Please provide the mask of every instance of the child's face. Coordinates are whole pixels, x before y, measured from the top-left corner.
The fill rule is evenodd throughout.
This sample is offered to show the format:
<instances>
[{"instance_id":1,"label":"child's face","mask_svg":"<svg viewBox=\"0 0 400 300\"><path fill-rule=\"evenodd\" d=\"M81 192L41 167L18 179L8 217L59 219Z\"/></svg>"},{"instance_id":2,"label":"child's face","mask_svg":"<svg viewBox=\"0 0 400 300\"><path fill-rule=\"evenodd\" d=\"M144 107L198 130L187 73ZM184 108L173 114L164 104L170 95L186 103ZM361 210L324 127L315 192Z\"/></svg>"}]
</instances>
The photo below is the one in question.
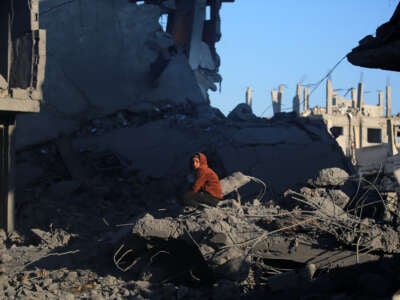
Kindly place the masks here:
<instances>
[{"instance_id":1,"label":"child's face","mask_svg":"<svg viewBox=\"0 0 400 300\"><path fill-rule=\"evenodd\" d=\"M193 167L194 169L198 169L200 166L200 161L198 157L193 157L192 160Z\"/></svg>"}]
</instances>

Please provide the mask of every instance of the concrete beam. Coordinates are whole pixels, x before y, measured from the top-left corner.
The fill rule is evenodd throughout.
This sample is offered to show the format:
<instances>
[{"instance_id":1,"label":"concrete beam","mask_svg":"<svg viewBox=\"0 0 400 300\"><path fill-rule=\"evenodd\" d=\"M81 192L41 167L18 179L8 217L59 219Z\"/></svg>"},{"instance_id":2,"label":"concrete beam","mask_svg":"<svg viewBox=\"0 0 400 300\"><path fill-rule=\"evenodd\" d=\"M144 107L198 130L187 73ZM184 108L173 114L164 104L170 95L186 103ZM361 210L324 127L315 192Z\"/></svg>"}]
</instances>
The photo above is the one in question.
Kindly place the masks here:
<instances>
[{"instance_id":1,"label":"concrete beam","mask_svg":"<svg viewBox=\"0 0 400 300\"><path fill-rule=\"evenodd\" d=\"M398 151L396 145L396 137L394 128L393 121L392 119L387 119L387 130L388 140L390 155L391 156L398 154Z\"/></svg>"},{"instance_id":2,"label":"concrete beam","mask_svg":"<svg viewBox=\"0 0 400 300\"><path fill-rule=\"evenodd\" d=\"M304 111L308 111L310 108L309 97L310 99L310 91L308 87L306 87L305 86L303 95L304 107Z\"/></svg>"},{"instance_id":3,"label":"concrete beam","mask_svg":"<svg viewBox=\"0 0 400 300\"><path fill-rule=\"evenodd\" d=\"M251 87L247 87L245 95L245 99L246 103L249 107L252 107L252 89Z\"/></svg>"},{"instance_id":4,"label":"concrete beam","mask_svg":"<svg viewBox=\"0 0 400 300\"><path fill-rule=\"evenodd\" d=\"M332 83L330 79L329 78L326 82L326 113L328 114L332 114L332 110L333 92Z\"/></svg>"},{"instance_id":5,"label":"concrete beam","mask_svg":"<svg viewBox=\"0 0 400 300\"><path fill-rule=\"evenodd\" d=\"M295 115L300 115L300 105L302 101L302 86L299 84L297 84L296 87L296 94L294 98L293 99L293 111L297 114Z\"/></svg>"},{"instance_id":6,"label":"concrete beam","mask_svg":"<svg viewBox=\"0 0 400 300\"><path fill-rule=\"evenodd\" d=\"M363 83L359 82L361 83L358 83L357 100L357 109L358 107L361 111L362 106L363 108L364 102L364 90Z\"/></svg>"},{"instance_id":7,"label":"concrete beam","mask_svg":"<svg viewBox=\"0 0 400 300\"><path fill-rule=\"evenodd\" d=\"M379 106L381 113L382 118L384 115L384 96L383 91L379 91L378 96L378 106Z\"/></svg>"},{"instance_id":8,"label":"concrete beam","mask_svg":"<svg viewBox=\"0 0 400 300\"><path fill-rule=\"evenodd\" d=\"M9 97L8 98L4 98L4 99L0 98L0 111L21 112L39 112L40 110L40 103L39 101L31 100L20 100Z\"/></svg>"},{"instance_id":9,"label":"concrete beam","mask_svg":"<svg viewBox=\"0 0 400 300\"><path fill-rule=\"evenodd\" d=\"M281 112L281 109L278 98L278 91L276 90L272 90L271 93L272 105L273 109L273 113L274 115Z\"/></svg>"},{"instance_id":10,"label":"concrete beam","mask_svg":"<svg viewBox=\"0 0 400 300\"><path fill-rule=\"evenodd\" d=\"M352 88L351 91L352 107L355 108L357 107L357 90L354 88Z\"/></svg>"},{"instance_id":11,"label":"concrete beam","mask_svg":"<svg viewBox=\"0 0 400 300\"><path fill-rule=\"evenodd\" d=\"M392 115L392 99L391 86L386 86L386 117L391 117Z\"/></svg>"},{"instance_id":12,"label":"concrete beam","mask_svg":"<svg viewBox=\"0 0 400 300\"><path fill-rule=\"evenodd\" d=\"M0 116L0 174L1 172L0 181L0 196L1 228L10 234L14 229L14 192L15 150L14 143L15 121L15 114L5 114Z\"/></svg>"}]
</instances>

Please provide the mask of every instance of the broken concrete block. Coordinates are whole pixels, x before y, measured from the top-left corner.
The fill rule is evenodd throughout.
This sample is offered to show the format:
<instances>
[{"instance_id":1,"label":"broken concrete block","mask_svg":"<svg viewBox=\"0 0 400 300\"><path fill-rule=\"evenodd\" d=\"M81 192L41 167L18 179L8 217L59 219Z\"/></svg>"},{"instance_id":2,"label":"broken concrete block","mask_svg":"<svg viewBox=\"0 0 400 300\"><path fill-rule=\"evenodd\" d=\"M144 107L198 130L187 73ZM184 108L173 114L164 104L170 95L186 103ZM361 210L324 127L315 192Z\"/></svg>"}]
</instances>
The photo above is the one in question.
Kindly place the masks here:
<instances>
[{"instance_id":1,"label":"broken concrete block","mask_svg":"<svg viewBox=\"0 0 400 300\"><path fill-rule=\"evenodd\" d=\"M327 191L333 202L340 207L343 208L349 203L350 199L350 197L346 195L343 191L331 189Z\"/></svg>"},{"instance_id":2,"label":"broken concrete block","mask_svg":"<svg viewBox=\"0 0 400 300\"><path fill-rule=\"evenodd\" d=\"M158 238L167 239L177 237L181 232L177 231L178 227L177 223L169 219L155 219L151 214L146 214L143 218L139 219L132 229L132 233L144 238L150 238L154 237Z\"/></svg>"},{"instance_id":3,"label":"broken concrete block","mask_svg":"<svg viewBox=\"0 0 400 300\"><path fill-rule=\"evenodd\" d=\"M72 238L78 236L75 234L71 234L63 230L58 228L53 231L49 232L47 232L37 228L32 228L31 231L39 240L39 242L41 242L45 243L48 248L49 246L49 249L53 249L59 247L66 246Z\"/></svg>"},{"instance_id":4,"label":"broken concrete block","mask_svg":"<svg viewBox=\"0 0 400 300\"><path fill-rule=\"evenodd\" d=\"M6 90L8 88L8 84L7 82L1 74L0 75L0 89Z\"/></svg>"},{"instance_id":5,"label":"broken concrete block","mask_svg":"<svg viewBox=\"0 0 400 300\"><path fill-rule=\"evenodd\" d=\"M323 187L330 186L342 186L349 177L349 174L345 171L339 168L328 168L320 171L316 179L313 180L313 183L317 186Z\"/></svg>"},{"instance_id":6,"label":"broken concrete block","mask_svg":"<svg viewBox=\"0 0 400 300\"><path fill-rule=\"evenodd\" d=\"M240 172L234 172L234 173L220 180L222 189L222 193L224 197L225 196L230 193L237 190L241 187L251 181L250 177Z\"/></svg>"},{"instance_id":7,"label":"broken concrete block","mask_svg":"<svg viewBox=\"0 0 400 300\"><path fill-rule=\"evenodd\" d=\"M221 232L213 235L210 240L211 243L217 246L222 246L227 245L227 240L228 238L226 234Z\"/></svg>"}]
</instances>

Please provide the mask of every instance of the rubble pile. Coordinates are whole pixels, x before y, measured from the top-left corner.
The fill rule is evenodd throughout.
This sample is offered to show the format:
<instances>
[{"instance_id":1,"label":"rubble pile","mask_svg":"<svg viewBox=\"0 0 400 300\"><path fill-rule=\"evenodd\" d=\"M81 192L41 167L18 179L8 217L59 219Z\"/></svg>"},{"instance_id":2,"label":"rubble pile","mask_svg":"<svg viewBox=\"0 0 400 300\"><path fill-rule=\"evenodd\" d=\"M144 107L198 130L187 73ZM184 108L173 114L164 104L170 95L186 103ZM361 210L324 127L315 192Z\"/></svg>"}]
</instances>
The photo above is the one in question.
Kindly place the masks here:
<instances>
[{"instance_id":1,"label":"rubble pile","mask_svg":"<svg viewBox=\"0 0 400 300\"><path fill-rule=\"evenodd\" d=\"M384 295L393 294L398 283L392 275L396 270L393 263L398 252L398 207L384 194L381 199L376 190L379 184L353 176L334 142L319 124L283 115L278 119L233 120L222 116L215 109L186 106L159 106L149 105L137 110L126 110L85 123L75 133L19 151L17 157L17 173L16 232L11 235L2 234L0 254L1 264L1 298L98 299L153 299L256 298L261 296L282 297L296 297L301 294L325 297L336 295L365 295L356 288L345 285L337 278L356 272L366 264L377 264L376 272L368 271L355 285L364 286L368 280L385 281ZM189 155L198 150L207 152L211 164L221 176L225 198L218 207L187 208L180 205L180 197L185 190ZM312 148L313 160L308 161L305 168L293 169L294 161L290 156L278 163L271 158L278 154L298 148ZM303 151L298 154L304 161L311 154Z\"/></svg>"},{"instance_id":2,"label":"rubble pile","mask_svg":"<svg viewBox=\"0 0 400 300\"><path fill-rule=\"evenodd\" d=\"M131 232L123 240L114 254L114 264L121 271L141 281L147 280L156 284L169 281L189 285L197 285L229 281L239 287L243 295L249 297L259 295L277 297L294 297L304 293L308 297L327 297L343 295L354 296L370 295L371 289L360 290L350 286L343 287L337 277L356 273L358 268L367 270L363 280L374 280L385 282L381 288L372 292L375 297L385 295L397 287L398 282L392 276L397 269L396 264L388 259L396 260L392 255L399 252L399 234L393 224L383 224L379 218L370 218L355 214L359 207L350 206L352 200L339 188L350 178L346 171L336 168L322 170L317 178L308 182L315 187L302 187L299 192L289 190L284 194L303 205L290 205L285 209L272 200L267 203L261 203L257 200L242 205L235 199L222 201L220 207L206 207L200 210L186 210L175 217L156 218L148 213L132 222ZM375 263L380 269L370 273ZM360 278L357 285L366 285ZM382 254L386 257L386 261L381 259Z\"/></svg>"}]
</instances>

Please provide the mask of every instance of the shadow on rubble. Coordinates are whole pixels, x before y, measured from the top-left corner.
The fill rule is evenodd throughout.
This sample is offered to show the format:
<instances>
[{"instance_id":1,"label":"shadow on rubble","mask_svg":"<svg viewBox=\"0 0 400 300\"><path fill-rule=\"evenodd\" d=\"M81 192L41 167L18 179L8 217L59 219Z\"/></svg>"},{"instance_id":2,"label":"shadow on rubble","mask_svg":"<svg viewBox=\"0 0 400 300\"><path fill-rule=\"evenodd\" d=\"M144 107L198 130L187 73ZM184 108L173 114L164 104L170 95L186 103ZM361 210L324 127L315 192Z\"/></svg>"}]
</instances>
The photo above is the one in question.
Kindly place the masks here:
<instances>
[{"instance_id":1,"label":"shadow on rubble","mask_svg":"<svg viewBox=\"0 0 400 300\"><path fill-rule=\"evenodd\" d=\"M49 249L49 254L39 260L29 264L29 269L41 268L55 270L63 268L74 269L89 269L100 275L125 275L132 279L132 273L122 273L114 265L113 256L119 241L128 235L132 219L149 211L160 217L176 215L182 208L173 197L181 191L176 192L176 187L181 185L181 178L174 178L174 182L154 178L142 177L122 158L110 152L92 153L79 153L85 161L77 166L88 167L81 171L72 164L63 164L73 154L64 152L61 160L60 146L55 143L41 145L19 154L19 165L24 167L24 163L34 161L43 167L42 171L36 171L35 166L29 163L23 171L26 179L32 173L38 180L27 183L19 182L22 186L17 186L16 225L17 229L25 238L24 245L31 245ZM169 270L186 273L178 270L182 266L186 266L186 262L196 261L194 269L189 263L190 278L212 278L207 269L200 269L205 265L200 259L201 255L186 245L178 241L160 245L145 254L152 259L152 267L167 270L163 276L160 272L152 272L159 277L168 277ZM160 249L174 254L166 261L161 253L155 255ZM184 281L187 273L178 278ZM69 149L64 145L64 149Z\"/></svg>"},{"instance_id":2,"label":"shadow on rubble","mask_svg":"<svg viewBox=\"0 0 400 300\"><path fill-rule=\"evenodd\" d=\"M317 271L311 280L305 279L303 275L298 271L286 272L269 278L264 288L255 290L247 295L246 299L259 299L267 297L270 299L394 299L392 297L400 287L400 279L398 276L400 269L400 256L395 256L391 258L383 258L378 261L337 268L328 268Z\"/></svg>"}]
</instances>

